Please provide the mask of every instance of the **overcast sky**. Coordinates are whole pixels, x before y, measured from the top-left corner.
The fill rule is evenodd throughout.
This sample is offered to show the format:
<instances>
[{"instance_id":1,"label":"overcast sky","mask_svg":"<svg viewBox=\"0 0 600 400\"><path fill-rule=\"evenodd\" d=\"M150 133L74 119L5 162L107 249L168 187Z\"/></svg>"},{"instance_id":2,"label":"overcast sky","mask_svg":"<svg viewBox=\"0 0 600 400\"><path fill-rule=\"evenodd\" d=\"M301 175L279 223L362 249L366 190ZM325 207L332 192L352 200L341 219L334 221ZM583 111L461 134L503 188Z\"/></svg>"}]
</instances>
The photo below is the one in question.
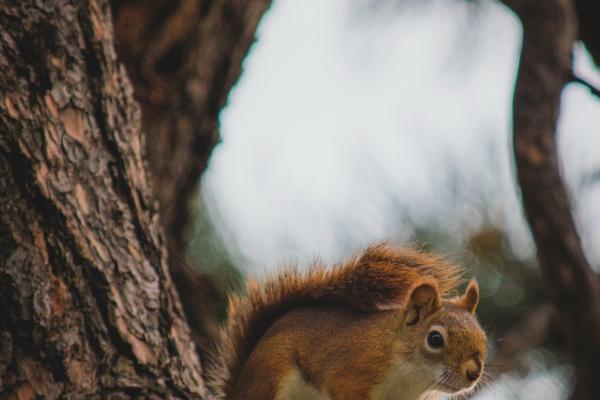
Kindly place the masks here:
<instances>
[{"instance_id":1,"label":"overcast sky","mask_svg":"<svg viewBox=\"0 0 600 400\"><path fill-rule=\"evenodd\" d=\"M333 261L370 242L389 238L407 240L412 224L436 227L458 237L482 224L481 203L486 218L506 228L519 255L531 255L530 239L523 223L512 174L510 146L510 109L521 31L514 17L490 2L476 9L461 2L432 1L432 6L395 10L392 1L382 1L383 7L371 13L360 7L368 0L277 0L259 28L258 40L246 62L245 71L222 115L222 143L216 148L203 182L203 194L230 250L238 254L241 267L254 274L288 262L308 263L316 256ZM600 265L600 184L580 190L581 178L600 169L600 104L582 88L572 85L566 90L560 127L560 142L565 175L576 194L577 217L592 262ZM577 71L600 85L600 79L582 48L576 54Z\"/></svg>"}]
</instances>

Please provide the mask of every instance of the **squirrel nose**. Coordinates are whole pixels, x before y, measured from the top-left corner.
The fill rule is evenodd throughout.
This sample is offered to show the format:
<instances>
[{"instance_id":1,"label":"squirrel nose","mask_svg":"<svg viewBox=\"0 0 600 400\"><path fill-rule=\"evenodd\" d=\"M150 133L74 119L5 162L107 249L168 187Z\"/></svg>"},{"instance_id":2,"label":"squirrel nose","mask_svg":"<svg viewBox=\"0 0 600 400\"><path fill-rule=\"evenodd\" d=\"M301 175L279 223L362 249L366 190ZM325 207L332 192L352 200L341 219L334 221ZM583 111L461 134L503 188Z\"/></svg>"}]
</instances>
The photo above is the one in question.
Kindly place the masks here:
<instances>
[{"instance_id":1,"label":"squirrel nose","mask_svg":"<svg viewBox=\"0 0 600 400\"><path fill-rule=\"evenodd\" d=\"M473 382L479 378L481 374L481 370L480 363L473 359L471 359L466 362L464 366L465 368L465 372L467 379L469 382Z\"/></svg>"}]
</instances>

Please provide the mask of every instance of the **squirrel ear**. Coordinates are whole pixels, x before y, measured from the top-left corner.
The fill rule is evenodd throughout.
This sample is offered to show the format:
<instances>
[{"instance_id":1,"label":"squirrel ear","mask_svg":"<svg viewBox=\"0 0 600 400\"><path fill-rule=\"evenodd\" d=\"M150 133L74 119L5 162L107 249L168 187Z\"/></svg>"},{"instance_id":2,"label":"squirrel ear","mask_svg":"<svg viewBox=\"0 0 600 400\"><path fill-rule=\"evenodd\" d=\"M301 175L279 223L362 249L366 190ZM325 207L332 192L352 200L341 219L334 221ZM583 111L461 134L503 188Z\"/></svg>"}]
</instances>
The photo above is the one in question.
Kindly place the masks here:
<instances>
[{"instance_id":1,"label":"squirrel ear","mask_svg":"<svg viewBox=\"0 0 600 400\"><path fill-rule=\"evenodd\" d=\"M415 287L410 294L407 305L405 321L407 325L413 325L417 323L426 316L430 315L441 306L441 299L437 288L434 284L424 283Z\"/></svg>"},{"instance_id":2,"label":"squirrel ear","mask_svg":"<svg viewBox=\"0 0 600 400\"><path fill-rule=\"evenodd\" d=\"M466 290L464 295L459 298L456 303L460 306L465 309L472 314L474 314L479 300L479 290L478 285L475 279L471 279Z\"/></svg>"}]
</instances>

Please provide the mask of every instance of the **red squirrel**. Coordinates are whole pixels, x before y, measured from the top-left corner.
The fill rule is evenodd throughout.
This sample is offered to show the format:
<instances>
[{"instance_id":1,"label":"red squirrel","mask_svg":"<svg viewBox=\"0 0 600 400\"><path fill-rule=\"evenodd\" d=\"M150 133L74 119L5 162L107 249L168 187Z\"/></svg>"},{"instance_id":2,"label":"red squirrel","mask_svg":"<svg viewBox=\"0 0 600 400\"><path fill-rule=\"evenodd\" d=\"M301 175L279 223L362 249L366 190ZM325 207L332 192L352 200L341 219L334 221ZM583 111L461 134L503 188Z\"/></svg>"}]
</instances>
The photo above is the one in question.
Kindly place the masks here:
<instances>
[{"instance_id":1,"label":"red squirrel","mask_svg":"<svg viewBox=\"0 0 600 400\"><path fill-rule=\"evenodd\" d=\"M223 363L210 372L213 390L218 399L239 400L349 400L422 399L440 392L455 394L472 390L483 373L487 339L474 314L479 298L478 284L472 279L464 294L456 297L455 292L461 281L462 269L436 257L413 250L401 249L386 245L373 245L356 257L331 268L315 265L306 274L294 269L287 269L261 283L250 281L246 294L234 296L230 301L228 321L223 329L218 359Z\"/></svg>"}]
</instances>

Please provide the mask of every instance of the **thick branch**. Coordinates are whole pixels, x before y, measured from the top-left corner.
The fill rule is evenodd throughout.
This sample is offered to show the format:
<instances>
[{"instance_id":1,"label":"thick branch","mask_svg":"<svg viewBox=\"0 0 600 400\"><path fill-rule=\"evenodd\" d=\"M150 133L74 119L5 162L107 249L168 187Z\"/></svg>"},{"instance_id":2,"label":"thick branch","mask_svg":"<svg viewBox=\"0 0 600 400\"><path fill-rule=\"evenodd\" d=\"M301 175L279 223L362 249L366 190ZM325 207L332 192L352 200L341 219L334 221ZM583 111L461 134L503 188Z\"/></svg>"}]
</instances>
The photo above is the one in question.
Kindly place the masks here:
<instances>
[{"instance_id":1,"label":"thick branch","mask_svg":"<svg viewBox=\"0 0 600 400\"><path fill-rule=\"evenodd\" d=\"M150 195L143 160L144 144L140 129L138 107L123 68L119 68L113 46L110 9L107 0L62 0L49 2L27 0L4 3L0 12L0 192L0 397L25 399L42 398L202 398L204 393L201 371L180 306L167 269L166 253L158 220L157 208Z\"/></svg>"},{"instance_id":2,"label":"thick branch","mask_svg":"<svg viewBox=\"0 0 600 400\"><path fill-rule=\"evenodd\" d=\"M572 0L574 4L575 10L577 16L578 34L578 39L583 42L597 65L600 65L600 24L597 22L600 15L600 2L596 0ZM499 0L518 15L522 15L522 11L527 5L528 0Z\"/></svg>"},{"instance_id":3,"label":"thick branch","mask_svg":"<svg viewBox=\"0 0 600 400\"><path fill-rule=\"evenodd\" d=\"M155 189L161 208L161 217L170 248L181 254L185 251L192 215L192 203L201 174L205 169L212 150L219 140L218 127L219 113L226 102L229 92L241 73L242 63L253 41L258 23L270 4L270 0L113 0L118 55L124 61L133 83L136 97L142 107L142 121L147 140L149 162Z\"/></svg>"},{"instance_id":4,"label":"thick branch","mask_svg":"<svg viewBox=\"0 0 600 400\"><path fill-rule=\"evenodd\" d=\"M600 2L597 0L574 0L575 8L577 13L579 28L579 37L583 42L592 56L597 66L600 65L600 25L599 21L600 15Z\"/></svg>"},{"instance_id":5,"label":"thick branch","mask_svg":"<svg viewBox=\"0 0 600 400\"><path fill-rule=\"evenodd\" d=\"M537 246L539 260L549 293L558 311L561 323L564 328L571 357L577 373L577 380L574 397L578 399L593 399L600 391L600 382L597 378L597 367L600 363L600 286L583 253L571 212L566 189L560 177L555 132L559 114L561 93L571 74L571 58L572 46L577 34L576 15L570 0L531 0L523 3L517 10L523 23L524 34L522 51L514 97L514 143L518 180L521 188L525 213Z\"/></svg>"}]
</instances>

